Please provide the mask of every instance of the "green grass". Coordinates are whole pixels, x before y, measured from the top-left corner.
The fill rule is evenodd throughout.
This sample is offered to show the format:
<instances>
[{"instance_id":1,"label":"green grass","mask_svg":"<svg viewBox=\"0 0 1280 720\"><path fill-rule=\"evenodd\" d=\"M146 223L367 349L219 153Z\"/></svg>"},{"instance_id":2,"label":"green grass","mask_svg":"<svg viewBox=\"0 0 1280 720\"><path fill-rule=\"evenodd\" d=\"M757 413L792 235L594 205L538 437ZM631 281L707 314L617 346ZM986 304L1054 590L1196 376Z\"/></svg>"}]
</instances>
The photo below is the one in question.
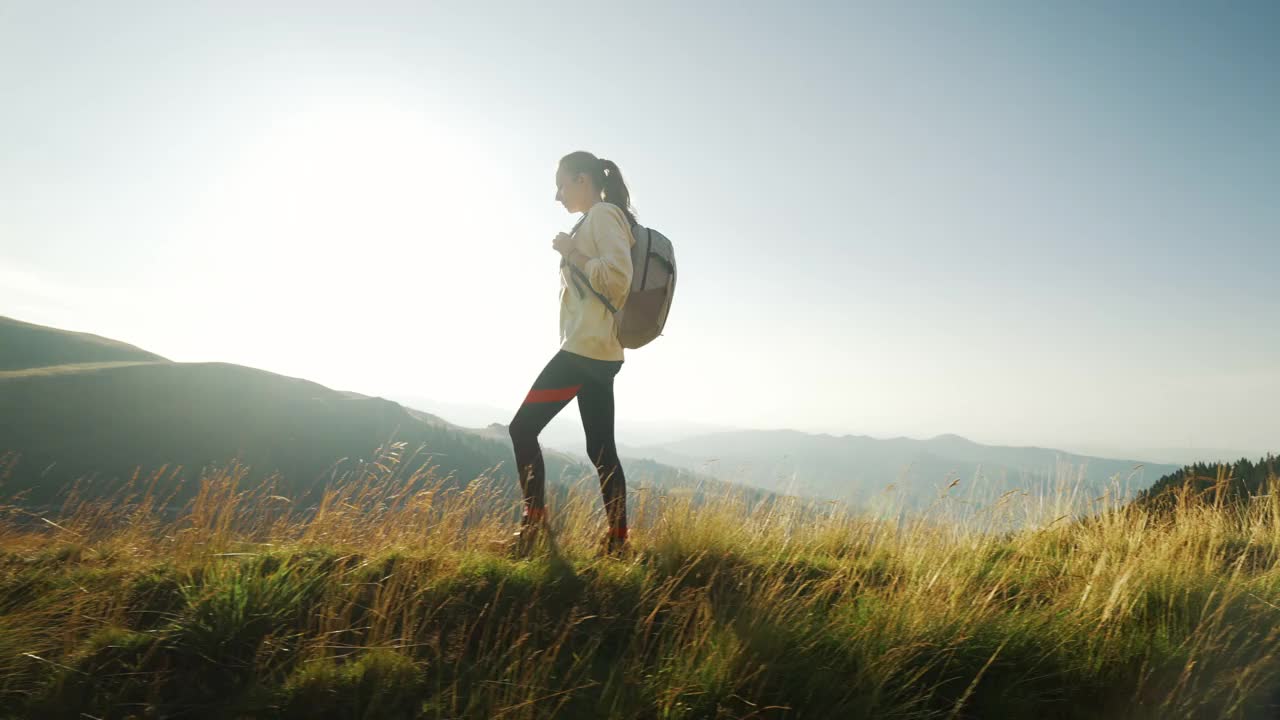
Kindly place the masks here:
<instances>
[{"instance_id":1,"label":"green grass","mask_svg":"<svg viewBox=\"0 0 1280 720\"><path fill-rule=\"evenodd\" d=\"M949 523L942 514L892 525L874 518L819 512L788 499L752 507L733 494L696 508L685 498L650 493L632 497L634 557L621 561L592 554L602 526L598 498L587 484L553 511L556 546L533 559L508 559L486 548L506 531L509 508L490 508L475 486L452 494L394 483L394 468L374 468L362 483L331 494L320 513L294 516L278 508L287 502L236 489L233 474L211 477L192 506L175 521L98 503L70 504L55 524L0 525L0 716L52 718L600 718L1274 718L1280 682L1280 501L1273 478L1269 494L1232 507L1182 501L1172 512L1101 506L1085 521L1025 516L1023 531L989 532L978 522Z\"/></svg>"}]
</instances>

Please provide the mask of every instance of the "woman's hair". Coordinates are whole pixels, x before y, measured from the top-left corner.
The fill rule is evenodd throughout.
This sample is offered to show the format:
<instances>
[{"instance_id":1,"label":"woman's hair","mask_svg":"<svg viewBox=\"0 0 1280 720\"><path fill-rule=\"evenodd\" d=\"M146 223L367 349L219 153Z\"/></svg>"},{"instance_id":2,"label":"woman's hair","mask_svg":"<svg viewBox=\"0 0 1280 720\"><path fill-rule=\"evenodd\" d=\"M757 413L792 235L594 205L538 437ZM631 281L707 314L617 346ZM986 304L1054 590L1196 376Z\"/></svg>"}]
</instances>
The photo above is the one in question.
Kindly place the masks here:
<instances>
[{"instance_id":1,"label":"woman's hair","mask_svg":"<svg viewBox=\"0 0 1280 720\"><path fill-rule=\"evenodd\" d=\"M591 178L594 184L601 192L601 199L620 208L627 217L629 224L636 225L635 213L630 203L629 191L616 164L609 160L598 158L593 154L585 151L577 151L564 156L560 162L560 167L571 174L585 173Z\"/></svg>"}]
</instances>

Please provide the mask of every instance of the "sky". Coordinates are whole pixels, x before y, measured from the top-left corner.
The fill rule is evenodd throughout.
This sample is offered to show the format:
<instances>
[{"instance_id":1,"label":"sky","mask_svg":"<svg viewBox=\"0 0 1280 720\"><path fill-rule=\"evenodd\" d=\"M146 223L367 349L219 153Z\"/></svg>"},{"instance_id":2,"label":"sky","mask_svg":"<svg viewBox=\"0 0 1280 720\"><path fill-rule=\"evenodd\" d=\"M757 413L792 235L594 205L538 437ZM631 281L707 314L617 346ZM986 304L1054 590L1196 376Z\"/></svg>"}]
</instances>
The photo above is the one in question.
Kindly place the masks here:
<instances>
[{"instance_id":1,"label":"sky","mask_svg":"<svg viewBox=\"0 0 1280 720\"><path fill-rule=\"evenodd\" d=\"M664 337L629 354L616 386L619 423L692 424L913 437L957 433L981 442L1154 453L1158 449L1226 448L1257 455L1280 446L1280 10L1271 2L568 3L0 2L0 315L121 339L179 361L231 361L362 393L513 410L558 344L558 261L550 240L574 222L554 200L555 162L579 148L618 162L640 219L673 239L681 275Z\"/></svg>"}]
</instances>

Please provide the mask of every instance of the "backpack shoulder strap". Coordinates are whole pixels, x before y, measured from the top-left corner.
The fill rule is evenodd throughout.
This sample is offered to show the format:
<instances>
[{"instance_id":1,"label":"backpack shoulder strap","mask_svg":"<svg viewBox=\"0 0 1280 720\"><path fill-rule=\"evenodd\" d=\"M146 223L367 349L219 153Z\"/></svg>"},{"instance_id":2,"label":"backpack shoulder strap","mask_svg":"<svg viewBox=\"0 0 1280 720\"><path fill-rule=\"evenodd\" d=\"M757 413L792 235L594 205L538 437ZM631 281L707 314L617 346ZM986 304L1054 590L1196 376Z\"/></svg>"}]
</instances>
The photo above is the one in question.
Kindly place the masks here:
<instances>
[{"instance_id":1,"label":"backpack shoulder strap","mask_svg":"<svg viewBox=\"0 0 1280 720\"><path fill-rule=\"evenodd\" d=\"M571 270L574 281L579 291L581 297L582 295L581 285L585 284L590 291L600 300L611 313L617 314L618 311L607 298L591 286L589 279L581 269L569 262L568 265Z\"/></svg>"},{"instance_id":2,"label":"backpack shoulder strap","mask_svg":"<svg viewBox=\"0 0 1280 720\"><path fill-rule=\"evenodd\" d=\"M586 297L581 285L578 282L576 276L571 275L574 286L577 291L580 298ZM577 231L586 219L586 212L575 224L569 233L572 237ZM562 269L570 265L567 260L563 255L560 264L560 268Z\"/></svg>"},{"instance_id":3,"label":"backpack shoulder strap","mask_svg":"<svg viewBox=\"0 0 1280 720\"><path fill-rule=\"evenodd\" d=\"M569 266L572 279L580 297L586 297L582 287L584 284L605 306L612 313L616 315L618 311L607 298L597 291L590 283L589 279L582 270L562 256L561 267ZM569 234L574 236L588 216L585 212L572 229Z\"/></svg>"}]
</instances>

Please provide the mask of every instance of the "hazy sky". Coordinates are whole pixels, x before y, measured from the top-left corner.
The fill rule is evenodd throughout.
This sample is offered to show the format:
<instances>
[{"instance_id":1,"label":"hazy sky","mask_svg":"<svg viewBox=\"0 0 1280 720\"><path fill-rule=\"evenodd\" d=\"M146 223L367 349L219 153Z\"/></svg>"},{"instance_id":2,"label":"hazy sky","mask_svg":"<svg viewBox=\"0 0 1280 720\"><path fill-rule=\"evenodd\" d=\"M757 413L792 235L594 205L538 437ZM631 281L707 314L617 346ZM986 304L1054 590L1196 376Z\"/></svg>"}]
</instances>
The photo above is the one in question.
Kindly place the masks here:
<instances>
[{"instance_id":1,"label":"hazy sky","mask_svg":"<svg viewBox=\"0 0 1280 720\"><path fill-rule=\"evenodd\" d=\"M573 222L553 200L555 161L581 148L618 162L642 219L673 238L682 275L665 338L630 354L617 383L622 417L878 435L959 433L983 442L1066 446L1280 448L1280 3L583 3L0 2L0 315L120 338L180 361L233 361L369 394L411 395L514 409L557 344L557 260L549 241Z\"/></svg>"}]
</instances>

